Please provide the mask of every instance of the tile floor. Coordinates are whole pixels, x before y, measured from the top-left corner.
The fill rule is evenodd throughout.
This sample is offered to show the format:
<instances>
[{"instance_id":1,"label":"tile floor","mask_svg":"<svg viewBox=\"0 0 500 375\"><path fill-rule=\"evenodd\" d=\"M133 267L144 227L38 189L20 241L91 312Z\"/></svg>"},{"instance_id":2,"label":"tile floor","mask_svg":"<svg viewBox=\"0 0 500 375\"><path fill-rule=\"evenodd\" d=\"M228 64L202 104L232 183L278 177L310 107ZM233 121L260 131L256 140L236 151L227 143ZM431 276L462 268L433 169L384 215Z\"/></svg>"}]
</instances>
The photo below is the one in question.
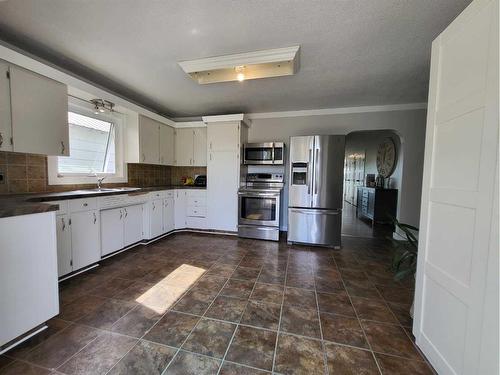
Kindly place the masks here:
<instances>
[{"instance_id":1,"label":"tile floor","mask_svg":"<svg viewBox=\"0 0 500 375\"><path fill-rule=\"evenodd\" d=\"M387 269L391 254L383 240L344 237L343 250L337 251L212 235L176 234L151 245L138 247L101 262L101 266L62 283L60 290L61 313L48 323L48 329L0 357L0 374L343 374L430 374L434 373L412 342L409 311L413 293L412 286L407 283L396 283Z\"/></svg>"}]
</instances>

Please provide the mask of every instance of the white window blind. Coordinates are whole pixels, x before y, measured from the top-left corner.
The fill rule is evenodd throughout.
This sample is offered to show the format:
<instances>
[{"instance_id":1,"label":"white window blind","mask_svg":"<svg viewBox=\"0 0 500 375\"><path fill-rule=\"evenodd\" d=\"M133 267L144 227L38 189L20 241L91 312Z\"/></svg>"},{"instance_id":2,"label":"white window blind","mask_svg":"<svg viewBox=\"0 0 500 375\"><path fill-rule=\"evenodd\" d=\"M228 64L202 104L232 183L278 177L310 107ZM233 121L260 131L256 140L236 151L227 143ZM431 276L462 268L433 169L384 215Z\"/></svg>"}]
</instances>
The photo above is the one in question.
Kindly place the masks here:
<instances>
[{"instance_id":1,"label":"white window blind","mask_svg":"<svg viewBox=\"0 0 500 375\"><path fill-rule=\"evenodd\" d=\"M115 173L116 167L115 153L116 149L115 140L115 128L114 123L72 112L68 112L69 133L70 145L70 157L58 157L58 172L60 175L71 174L111 174Z\"/></svg>"}]
</instances>

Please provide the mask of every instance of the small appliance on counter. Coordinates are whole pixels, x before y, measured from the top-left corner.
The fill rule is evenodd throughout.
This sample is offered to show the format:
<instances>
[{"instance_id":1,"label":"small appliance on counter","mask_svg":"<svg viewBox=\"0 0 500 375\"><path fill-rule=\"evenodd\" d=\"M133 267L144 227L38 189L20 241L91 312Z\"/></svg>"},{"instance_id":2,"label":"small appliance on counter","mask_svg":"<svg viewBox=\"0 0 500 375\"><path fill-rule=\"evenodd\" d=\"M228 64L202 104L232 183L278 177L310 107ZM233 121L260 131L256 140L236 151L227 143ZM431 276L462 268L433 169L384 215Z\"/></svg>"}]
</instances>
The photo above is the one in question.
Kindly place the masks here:
<instances>
[{"instance_id":1,"label":"small appliance on counter","mask_svg":"<svg viewBox=\"0 0 500 375\"><path fill-rule=\"evenodd\" d=\"M238 226L238 235L241 237L279 241L280 216L281 194L283 187L283 173L249 173L246 177L245 185L240 188L238 192L239 207Z\"/></svg>"},{"instance_id":2,"label":"small appliance on counter","mask_svg":"<svg viewBox=\"0 0 500 375\"><path fill-rule=\"evenodd\" d=\"M194 186L201 187L206 187L207 183L207 180L206 175L197 175L195 178L194 182Z\"/></svg>"}]
</instances>

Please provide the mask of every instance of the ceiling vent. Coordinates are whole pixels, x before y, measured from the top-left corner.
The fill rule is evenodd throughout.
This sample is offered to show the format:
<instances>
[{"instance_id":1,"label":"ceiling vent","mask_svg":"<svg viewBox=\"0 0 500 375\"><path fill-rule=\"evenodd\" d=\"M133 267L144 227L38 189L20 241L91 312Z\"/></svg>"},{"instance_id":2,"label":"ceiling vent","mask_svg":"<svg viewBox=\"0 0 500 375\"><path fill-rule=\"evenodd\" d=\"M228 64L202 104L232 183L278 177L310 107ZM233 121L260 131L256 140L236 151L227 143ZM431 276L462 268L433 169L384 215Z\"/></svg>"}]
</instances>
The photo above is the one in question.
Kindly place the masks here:
<instances>
[{"instance_id":1,"label":"ceiling vent","mask_svg":"<svg viewBox=\"0 0 500 375\"><path fill-rule=\"evenodd\" d=\"M200 84L205 84L223 82L236 81L293 75L298 71L299 65L299 50L300 46L289 47L228 55L179 62L180 67L193 79Z\"/></svg>"}]
</instances>

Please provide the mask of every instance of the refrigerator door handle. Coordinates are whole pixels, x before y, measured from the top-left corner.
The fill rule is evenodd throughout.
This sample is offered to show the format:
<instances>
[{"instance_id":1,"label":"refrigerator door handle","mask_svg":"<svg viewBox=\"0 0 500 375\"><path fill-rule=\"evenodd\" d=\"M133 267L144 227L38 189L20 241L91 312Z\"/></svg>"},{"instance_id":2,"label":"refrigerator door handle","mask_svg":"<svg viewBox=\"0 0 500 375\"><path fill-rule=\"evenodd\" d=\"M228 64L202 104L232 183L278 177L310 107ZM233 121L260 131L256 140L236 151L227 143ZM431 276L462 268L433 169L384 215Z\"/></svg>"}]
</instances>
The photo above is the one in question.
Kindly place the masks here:
<instances>
[{"instance_id":1,"label":"refrigerator door handle","mask_svg":"<svg viewBox=\"0 0 500 375\"><path fill-rule=\"evenodd\" d=\"M319 166L318 159L319 152L319 148L316 148L315 153L314 165L315 167L314 186L314 194L317 195L318 191L318 184L319 171L317 170Z\"/></svg>"},{"instance_id":2,"label":"refrigerator door handle","mask_svg":"<svg viewBox=\"0 0 500 375\"><path fill-rule=\"evenodd\" d=\"M309 149L309 159L307 173L307 177L308 195L312 194L311 193L311 188L312 176L311 178L312 170L312 166L311 168L312 160L312 149Z\"/></svg>"},{"instance_id":3,"label":"refrigerator door handle","mask_svg":"<svg viewBox=\"0 0 500 375\"><path fill-rule=\"evenodd\" d=\"M328 210L314 209L304 209L290 208L290 211L293 212L305 214L314 215L325 215L323 214L332 215L339 215L343 212L342 211L341 209Z\"/></svg>"}]
</instances>

